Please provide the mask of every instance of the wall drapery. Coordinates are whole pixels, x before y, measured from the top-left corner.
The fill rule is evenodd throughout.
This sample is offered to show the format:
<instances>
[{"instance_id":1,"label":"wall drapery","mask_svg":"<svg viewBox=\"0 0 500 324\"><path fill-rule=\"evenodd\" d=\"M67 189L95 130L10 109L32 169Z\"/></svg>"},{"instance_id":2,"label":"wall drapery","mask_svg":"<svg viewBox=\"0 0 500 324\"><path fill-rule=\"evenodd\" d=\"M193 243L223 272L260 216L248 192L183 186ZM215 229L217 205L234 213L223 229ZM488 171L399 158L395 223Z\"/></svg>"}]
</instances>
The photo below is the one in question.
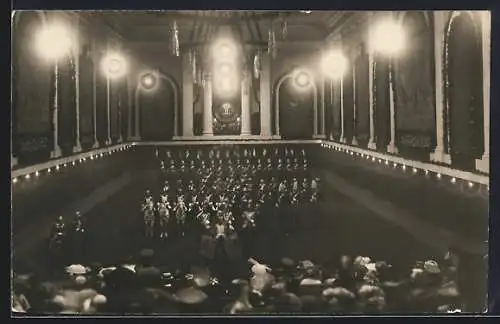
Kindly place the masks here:
<instances>
[{"instance_id":1,"label":"wall drapery","mask_svg":"<svg viewBox=\"0 0 500 324\"><path fill-rule=\"evenodd\" d=\"M52 148L52 122L51 117L53 90L52 90L54 66L38 56L33 45L32 38L38 28L42 23L40 15L34 12L17 13L14 17L13 40L13 62L12 66L13 88L13 145L14 154L21 158L29 160L42 160L47 158Z\"/></svg>"},{"instance_id":2,"label":"wall drapery","mask_svg":"<svg viewBox=\"0 0 500 324\"><path fill-rule=\"evenodd\" d=\"M408 12L403 18L403 25L407 33L408 40L403 53L394 58L394 80L396 107L396 142L403 155L407 152L411 155L411 150L420 149L428 156L434 142L435 117L434 98L434 80L432 59L433 55L432 40L432 31L427 22L423 12Z\"/></svg>"}]
</instances>

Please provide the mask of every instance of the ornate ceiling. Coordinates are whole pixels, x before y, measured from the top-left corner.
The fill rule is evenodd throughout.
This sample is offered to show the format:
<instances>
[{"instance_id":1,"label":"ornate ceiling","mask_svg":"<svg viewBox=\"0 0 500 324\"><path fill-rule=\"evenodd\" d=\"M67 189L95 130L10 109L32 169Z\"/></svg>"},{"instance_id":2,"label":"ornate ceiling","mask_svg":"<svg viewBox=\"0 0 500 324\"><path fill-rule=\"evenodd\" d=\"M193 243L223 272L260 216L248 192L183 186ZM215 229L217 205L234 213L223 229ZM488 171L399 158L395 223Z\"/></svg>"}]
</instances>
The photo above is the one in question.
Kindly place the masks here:
<instances>
[{"instance_id":1,"label":"ornate ceiling","mask_svg":"<svg viewBox=\"0 0 500 324\"><path fill-rule=\"evenodd\" d=\"M134 42L169 42L174 22L178 25L180 47L202 44L211 41L220 26L230 26L234 34L248 44L263 45L267 44L269 31L271 26L275 32L277 41L321 41L353 20L357 14L356 12L338 11L283 11L279 12L267 11L179 11L141 11L92 12L91 15L102 20L110 27L127 39Z\"/></svg>"}]
</instances>

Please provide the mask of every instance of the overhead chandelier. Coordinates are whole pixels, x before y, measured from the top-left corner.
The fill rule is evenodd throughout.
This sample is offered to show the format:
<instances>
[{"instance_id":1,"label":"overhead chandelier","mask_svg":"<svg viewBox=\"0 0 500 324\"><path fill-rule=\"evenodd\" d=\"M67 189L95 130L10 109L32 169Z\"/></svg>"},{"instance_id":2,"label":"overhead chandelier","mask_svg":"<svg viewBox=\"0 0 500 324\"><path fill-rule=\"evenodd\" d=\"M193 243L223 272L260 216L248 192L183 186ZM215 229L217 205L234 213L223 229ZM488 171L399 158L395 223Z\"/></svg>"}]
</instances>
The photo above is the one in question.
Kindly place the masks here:
<instances>
[{"instance_id":1,"label":"overhead chandelier","mask_svg":"<svg viewBox=\"0 0 500 324\"><path fill-rule=\"evenodd\" d=\"M171 35L171 47L172 55L177 57L180 56L179 34L178 26L176 21L174 21L172 26Z\"/></svg>"},{"instance_id":2,"label":"overhead chandelier","mask_svg":"<svg viewBox=\"0 0 500 324\"><path fill-rule=\"evenodd\" d=\"M288 34L288 28L287 28L288 26L287 21L282 21L281 26L281 35L283 39L287 39L286 38Z\"/></svg>"},{"instance_id":3,"label":"overhead chandelier","mask_svg":"<svg viewBox=\"0 0 500 324\"><path fill-rule=\"evenodd\" d=\"M277 54L277 50L276 43L275 33L273 28L271 24L271 27L269 31L268 44L268 53L272 55L273 58L275 58Z\"/></svg>"},{"instance_id":4,"label":"overhead chandelier","mask_svg":"<svg viewBox=\"0 0 500 324\"><path fill-rule=\"evenodd\" d=\"M261 63L261 53L260 48L255 55L254 57L253 66L254 78L257 79L260 77Z\"/></svg>"},{"instance_id":5,"label":"overhead chandelier","mask_svg":"<svg viewBox=\"0 0 500 324\"><path fill-rule=\"evenodd\" d=\"M189 53L189 62L191 66L192 71L192 75L193 81L195 84L198 83L198 74L197 57L196 59L197 55L196 49L191 49Z\"/></svg>"}]
</instances>

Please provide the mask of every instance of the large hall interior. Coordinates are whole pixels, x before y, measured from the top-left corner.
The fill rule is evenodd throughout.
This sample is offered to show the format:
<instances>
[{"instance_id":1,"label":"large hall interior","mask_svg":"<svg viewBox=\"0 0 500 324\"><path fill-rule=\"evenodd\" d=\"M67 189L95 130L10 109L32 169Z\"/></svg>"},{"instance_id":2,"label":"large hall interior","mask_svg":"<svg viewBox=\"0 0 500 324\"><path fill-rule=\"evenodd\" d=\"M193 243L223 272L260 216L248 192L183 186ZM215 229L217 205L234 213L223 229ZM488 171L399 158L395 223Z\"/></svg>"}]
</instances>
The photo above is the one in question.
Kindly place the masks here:
<instances>
[{"instance_id":1,"label":"large hall interior","mask_svg":"<svg viewBox=\"0 0 500 324\"><path fill-rule=\"evenodd\" d=\"M484 313L488 308L488 263L491 15L489 11L179 11L17 11L12 14L11 281L12 312L15 316L46 315L192 315L375 314Z\"/></svg>"}]
</instances>

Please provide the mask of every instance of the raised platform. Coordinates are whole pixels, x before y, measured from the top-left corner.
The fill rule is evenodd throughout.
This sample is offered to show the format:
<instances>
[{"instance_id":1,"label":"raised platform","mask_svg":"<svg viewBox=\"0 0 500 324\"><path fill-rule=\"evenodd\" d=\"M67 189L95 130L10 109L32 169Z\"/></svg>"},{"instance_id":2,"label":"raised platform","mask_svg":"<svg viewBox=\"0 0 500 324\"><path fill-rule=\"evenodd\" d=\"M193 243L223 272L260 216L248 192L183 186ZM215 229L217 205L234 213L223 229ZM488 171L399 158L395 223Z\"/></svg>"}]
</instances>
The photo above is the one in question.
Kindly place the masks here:
<instances>
[{"instance_id":1,"label":"raised platform","mask_svg":"<svg viewBox=\"0 0 500 324\"><path fill-rule=\"evenodd\" d=\"M175 141L238 141L259 140L263 140L261 141L276 139L281 139L281 137L276 138L275 136L248 135L203 135L199 136L174 136L173 139Z\"/></svg>"},{"instance_id":2,"label":"raised platform","mask_svg":"<svg viewBox=\"0 0 500 324\"><path fill-rule=\"evenodd\" d=\"M288 140L274 139L264 140L259 137L259 139L244 138L246 139L239 138L239 140L230 139L226 139L216 138L199 140L183 141L178 140L176 141L168 141L148 142L144 141L138 142L134 142L133 145L140 146L174 146L197 145L257 145L286 144L319 144L323 141L314 139L306 140Z\"/></svg>"}]
</instances>

